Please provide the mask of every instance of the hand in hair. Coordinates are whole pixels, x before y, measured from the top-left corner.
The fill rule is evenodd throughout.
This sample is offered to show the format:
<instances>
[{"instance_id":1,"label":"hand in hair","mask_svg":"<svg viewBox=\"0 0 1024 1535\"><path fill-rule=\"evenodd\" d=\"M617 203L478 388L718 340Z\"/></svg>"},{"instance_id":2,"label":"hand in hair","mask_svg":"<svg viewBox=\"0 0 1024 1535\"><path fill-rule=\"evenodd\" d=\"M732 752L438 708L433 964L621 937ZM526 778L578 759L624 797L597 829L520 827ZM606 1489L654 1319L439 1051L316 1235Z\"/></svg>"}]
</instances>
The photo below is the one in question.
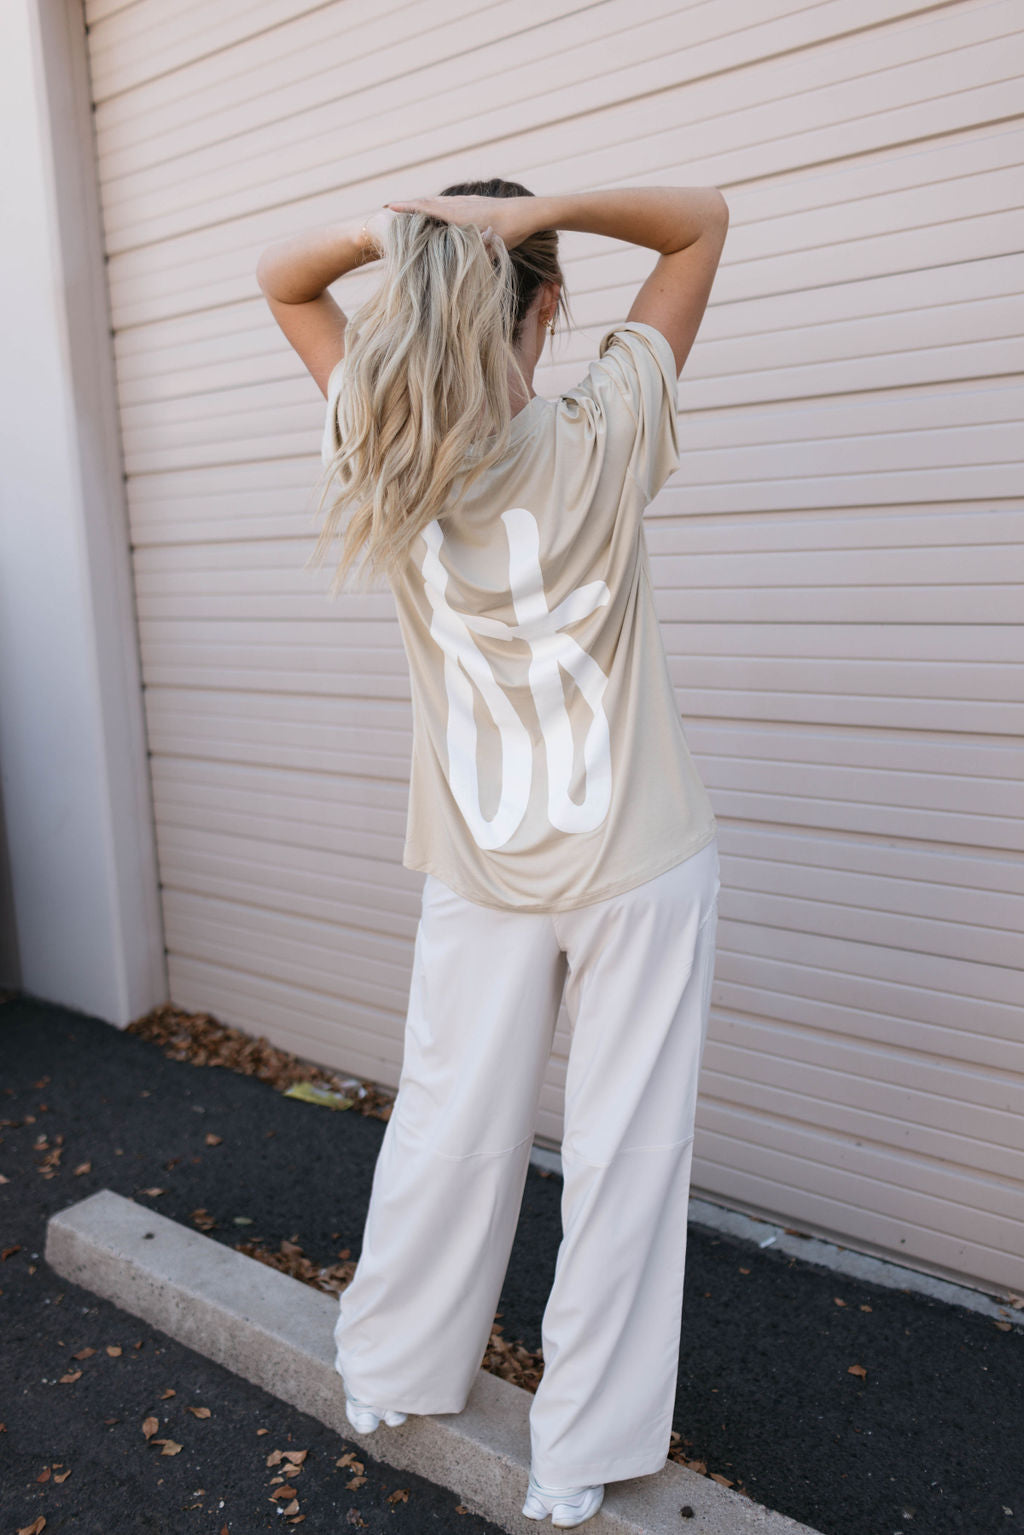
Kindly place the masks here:
<instances>
[{"instance_id":1,"label":"hand in hair","mask_svg":"<svg viewBox=\"0 0 1024 1535\"><path fill-rule=\"evenodd\" d=\"M378 253L383 253L387 227L393 222L396 215L390 208L386 207L366 218L363 228Z\"/></svg>"},{"instance_id":2,"label":"hand in hair","mask_svg":"<svg viewBox=\"0 0 1024 1535\"><path fill-rule=\"evenodd\" d=\"M475 225L500 237L509 251L519 245L542 227L537 222L537 199L532 197L492 197L472 195L445 196L441 195L390 202L386 206L395 213L421 213L445 222L461 225Z\"/></svg>"}]
</instances>

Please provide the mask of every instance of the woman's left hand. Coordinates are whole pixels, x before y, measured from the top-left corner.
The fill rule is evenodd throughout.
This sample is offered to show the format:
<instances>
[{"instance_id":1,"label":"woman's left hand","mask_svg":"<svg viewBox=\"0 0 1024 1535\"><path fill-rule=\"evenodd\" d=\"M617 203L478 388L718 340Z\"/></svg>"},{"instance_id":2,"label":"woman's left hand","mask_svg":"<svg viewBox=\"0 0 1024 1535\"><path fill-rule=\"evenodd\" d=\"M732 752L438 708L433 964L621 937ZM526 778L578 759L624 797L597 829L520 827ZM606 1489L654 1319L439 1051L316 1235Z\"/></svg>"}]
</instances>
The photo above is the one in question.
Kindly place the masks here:
<instances>
[{"instance_id":1,"label":"woman's left hand","mask_svg":"<svg viewBox=\"0 0 1024 1535\"><path fill-rule=\"evenodd\" d=\"M387 207L397 213L422 213L447 222L462 225L473 225L500 237L510 251L536 231L537 199L532 197L493 197L470 195L454 195L405 199L389 203Z\"/></svg>"}]
</instances>

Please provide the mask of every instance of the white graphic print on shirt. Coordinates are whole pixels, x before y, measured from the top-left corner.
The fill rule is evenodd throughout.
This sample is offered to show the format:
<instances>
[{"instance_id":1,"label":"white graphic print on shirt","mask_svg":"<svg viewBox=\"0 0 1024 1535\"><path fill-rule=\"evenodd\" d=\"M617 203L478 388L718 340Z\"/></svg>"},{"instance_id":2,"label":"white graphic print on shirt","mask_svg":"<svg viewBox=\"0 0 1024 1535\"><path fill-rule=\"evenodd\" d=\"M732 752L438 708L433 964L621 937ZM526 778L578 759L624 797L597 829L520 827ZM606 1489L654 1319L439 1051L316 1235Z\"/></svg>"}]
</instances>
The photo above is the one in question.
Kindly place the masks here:
<instances>
[{"instance_id":1,"label":"white graphic print on shirt","mask_svg":"<svg viewBox=\"0 0 1024 1535\"><path fill-rule=\"evenodd\" d=\"M509 549L509 586L517 621L515 625L454 610L446 599L448 572L440 558L444 535L436 518L422 530L427 547L422 568L426 593L432 609L430 632L444 652L444 672L448 705L447 740L450 788L479 848L496 849L510 841L526 815L532 786L533 760L529 731L495 677L487 660L472 638L472 632L498 639L520 639L530 646L528 679L545 746L548 786L547 817L556 828L569 833L597 829L609 811L612 788L609 727L602 701L608 677L563 628L590 615L611 599L605 581L588 582L549 611L540 561L538 523L530 511L519 506L501 514ZM473 689L475 685L498 731L501 745L501 791L497 810L489 820L481 813ZM586 789L582 803L570 799L574 746L560 668L572 678L592 712L583 747Z\"/></svg>"}]
</instances>

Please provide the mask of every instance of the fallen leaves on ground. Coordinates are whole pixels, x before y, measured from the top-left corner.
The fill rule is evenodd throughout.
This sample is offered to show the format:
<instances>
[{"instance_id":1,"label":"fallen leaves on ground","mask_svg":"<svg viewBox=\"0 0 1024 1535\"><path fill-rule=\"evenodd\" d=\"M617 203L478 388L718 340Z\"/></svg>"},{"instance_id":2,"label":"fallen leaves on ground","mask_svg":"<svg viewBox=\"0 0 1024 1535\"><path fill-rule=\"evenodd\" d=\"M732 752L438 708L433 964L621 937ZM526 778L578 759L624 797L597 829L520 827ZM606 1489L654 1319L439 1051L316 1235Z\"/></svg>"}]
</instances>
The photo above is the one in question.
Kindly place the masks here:
<instances>
[{"instance_id":1,"label":"fallen leaves on ground","mask_svg":"<svg viewBox=\"0 0 1024 1535\"><path fill-rule=\"evenodd\" d=\"M159 1427L159 1420L154 1416L149 1416L143 1421L142 1428L142 1432L148 1441L157 1431Z\"/></svg>"},{"instance_id":2,"label":"fallen leaves on ground","mask_svg":"<svg viewBox=\"0 0 1024 1535\"><path fill-rule=\"evenodd\" d=\"M38 1483L44 1484L51 1480L57 1484L62 1484L71 1474L71 1468L61 1469L66 1464L62 1462L55 1462L45 1467L36 1479Z\"/></svg>"},{"instance_id":3,"label":"fallen leaves on ground","mask_svg":"<svg viewBox=\"0 0 1024 1535\"><path fill-rule=\"evenodd\" d=\"M346 1288L354 1273L355 1263L350 1259L328 1265L319 1265L305 1255L297 1240L282 1240L277 1250L271 1249L256 1238L233 1244L236 1250L328 1294L338 1295Z\"/></svg>"},{"instance_id":4,"label":"fallen leaves on ground","mask_svg":"<svg viewBox=\"0 0 1024 1535\"><path fill-rule=\"evenodd\" d=\"M292 1524L303 1522L306 1516L300 1512L297 1489L292 1483L301 1473L309 1450L287 1450L275 1449L266 1456L265 1465L269 1470L282 1465L285 1474L272 1477L270 1485L274 1490L268 1494L269 1500L275 1502L279 1512Z\"/></svg>"},{"instance_id":5,"label":"fallen leaves on ground","mask_svg":"<svg viewBox=\"0 0 1024 1535\"><path fill-rule=\"evenodd\" d=\"M40 1514L30 1525L22 1527L18 1530L18 1535L40 1535L45 1528L46 1524L46 1517Z\"/></svg>"},{"instance_id":6,"label":"fallen leaves on ground","mask_svg":"<svg viewBox=\"0 0 1024 1535\"><path fill-rule=\"evenodd\" d=\"M848 1367L848 1372L861 1378L866 1378L867 1373L866 1368L858 1364L855 1364Z\"/></svg>"},{"instance_id":7,"label":"fallen leaves on ground","mask_svg":"<svg viewBox=\"0 0 1024 1535\"><path fill-rule=\"evenodd\" d=\"M48 1137L45 1133L37 1137L33 1149L40 1150L45 1150L46 1154L37 1165L37 1169L44 1178L49 1179L57 1175L62 1154L64 1137L62 1133L55 1133L52 1144Z\"/></svg>"},{"instance_id":8,"label":"fallen leaves on ground","mask_svg":"<svg viewBox=\"0 0 1024 1535\"><path fill-rule=\"evenodd\" d=\"M283 1093L296 1084L304 1083L352 1099L352 1111L384 1120L389 1119L396 1092L376 1083L344 1077L271 1044L264 1036L254 1037L239 1029L226 1026L206 1012L192 1013L165 1003L129 1023L124 1031L149 1040L161 1047L168 1058L201 1066L220 1066L247 1076L254 1076ZM207 1136L207 1144L218 1144Z\"/></svg>"}]
</instances>

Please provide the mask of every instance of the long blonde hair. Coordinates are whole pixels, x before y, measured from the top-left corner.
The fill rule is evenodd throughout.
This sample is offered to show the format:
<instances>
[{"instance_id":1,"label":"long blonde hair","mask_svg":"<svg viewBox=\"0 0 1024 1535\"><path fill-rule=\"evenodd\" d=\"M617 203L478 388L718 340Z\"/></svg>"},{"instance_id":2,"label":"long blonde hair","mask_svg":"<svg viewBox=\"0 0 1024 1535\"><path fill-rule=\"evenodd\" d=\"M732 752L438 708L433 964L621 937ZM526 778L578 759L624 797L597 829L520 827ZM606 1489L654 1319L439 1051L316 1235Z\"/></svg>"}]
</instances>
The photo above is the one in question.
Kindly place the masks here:
<instances>
[{"instance_id":1,"label":"long blonde hair","mask_svg":"<svg viewBox=\"0 0 1024 1535\"><path fill-rule=\"evenodd\" d=\"M337 405L339 447L327 466L317 515L335 479L341 488L328 510L309 564L320 565L336 535L342 538L342 555L328 592L336 596L361 554L358 585L394 572L425 525L457 502L473 482L508 450L510 434L509 382L516 377L527 388L514 350L526 311L542 281L562 283L555 230L543 230L509 252L499 238L486 245L479 227L454 225L422 214L396 214L385 231L381 285L347 322ZM515 182L464 183L441 194L531 195ZM564 313L564 286L558 302Z\"/></svg>"}]
</instances>

